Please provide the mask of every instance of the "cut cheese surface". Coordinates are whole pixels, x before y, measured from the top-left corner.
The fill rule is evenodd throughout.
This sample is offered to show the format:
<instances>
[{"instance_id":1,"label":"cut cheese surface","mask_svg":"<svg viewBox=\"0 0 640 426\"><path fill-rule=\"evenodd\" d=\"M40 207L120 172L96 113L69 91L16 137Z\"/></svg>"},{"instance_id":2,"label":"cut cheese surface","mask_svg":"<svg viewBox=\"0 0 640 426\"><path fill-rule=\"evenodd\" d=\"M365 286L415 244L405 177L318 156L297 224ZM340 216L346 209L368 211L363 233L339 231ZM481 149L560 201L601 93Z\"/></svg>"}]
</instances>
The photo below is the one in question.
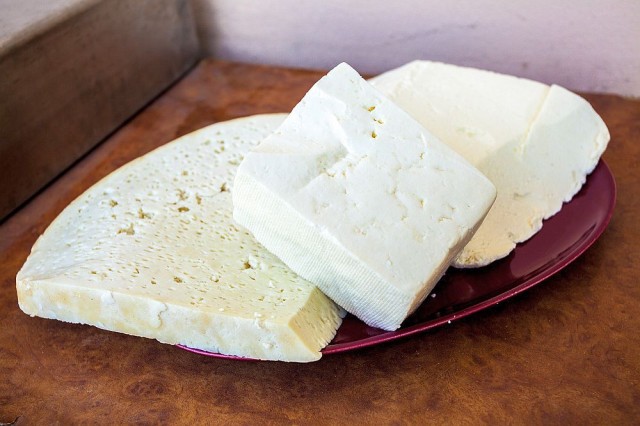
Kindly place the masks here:
<instances>
[{"instance_id":1,"label":"cut cheese surface","mask_svg":"<svg viewBox=\"0 0 640 426\"><path fill-rule=\"evenodd\" d=\"M65 209L38 240L16 279L19 305L26 314L97 326L101 328L213 352L262 359L306 362L320 359L320 351L333 337L341 321L342 311L316 287L294 273L232 220L231 194L234 174L244 154L278 126L285 116L277 114L253 117L215 124L174 141L122 167L89 189Z\"/></svg>"},{"instance_id":2,"label":"cut cheese surface","mask_svg":"<svg viewBox=\"0 0 640 426\"><path fill-rule=\"evenodd\" d=\"M483 175L360 77L357 72L343 63L314 85L279 128L246 156L237 172L233 194L234 218L252 232L260 242L300 275L317 284L322 291L344 308L372 326L393 331L420 304L444 272L452 259L467 242L495 199L495 188Z\"/></svg>"},{"instance_id":3,"label":"cut cheese surface","mask_svg":"<svg viewBox=\"0 0 640 426\"><path fill-rule=\"evenodd\" d=\"M416 61L373 78L370 82L444 142L464 157L490 179L498 190L497 200L480 228L453 263L456 267L480 267L506 256L514 249L516 244L527 240L542 228L542 221L558 212L564 202L569 201L579 191L587 176L595 167L609 140L609 133L603 121L584 99L561 87L486 71L426 61Z\"/></svg>"}]
</instances>

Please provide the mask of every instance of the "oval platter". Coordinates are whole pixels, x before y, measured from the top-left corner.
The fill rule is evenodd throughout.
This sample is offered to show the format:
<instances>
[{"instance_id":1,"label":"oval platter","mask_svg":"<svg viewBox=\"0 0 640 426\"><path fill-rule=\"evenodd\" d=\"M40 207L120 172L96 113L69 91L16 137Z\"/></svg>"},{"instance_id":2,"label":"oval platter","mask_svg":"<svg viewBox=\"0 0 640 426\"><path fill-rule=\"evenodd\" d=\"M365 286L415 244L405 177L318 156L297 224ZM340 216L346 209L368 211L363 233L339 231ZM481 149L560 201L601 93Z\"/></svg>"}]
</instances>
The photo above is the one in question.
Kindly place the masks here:
<instances>
[{"instance_id":1,"label":"oval platter","mask_svg":"<svg viewBox=\"0 0 640 426\"><path fill-rule=\"evenodd\" d=\"M465 317L504 301L540 283L565 268L589 248L601 236L611 219L616 201L616 187L614 177L605 162L601 160L578 193L554 216L544 221L542 229L529 240L518 245L510 255L485 267L474 269L460 269L450 268L421 306L395 331L386 331L368 326L352 315L347 315L331 343L322 350L324 356L381 344L420 333ZM230 359L247 359L193 349L178 345L182 349L206 356Z\"/></svg>"}]
</instances>

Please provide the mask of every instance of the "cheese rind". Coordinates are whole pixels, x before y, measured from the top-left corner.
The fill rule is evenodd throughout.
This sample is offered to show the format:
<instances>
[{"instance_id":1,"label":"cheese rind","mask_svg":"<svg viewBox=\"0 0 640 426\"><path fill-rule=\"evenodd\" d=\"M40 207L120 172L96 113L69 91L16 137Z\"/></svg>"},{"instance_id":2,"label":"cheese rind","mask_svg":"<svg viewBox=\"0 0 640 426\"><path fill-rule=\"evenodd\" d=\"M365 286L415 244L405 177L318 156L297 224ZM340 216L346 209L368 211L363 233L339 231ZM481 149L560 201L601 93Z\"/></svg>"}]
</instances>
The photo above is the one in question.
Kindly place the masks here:
<instances>
[{"instance_id":1,"label":"cheese rind","mask_svg":"<svg viewBox=\"0 0 640 426\"><path fill-rule=\"evenodd\" d=\"M342 311L313 285L295 274L232 220L231 190L235 171L244 154L280 124L284 114L251 117L213 125L183 137L122 167L88 190L65 209L38 240L17 278L19 307L27 314L96 326L104 329L156 339L164 343L179 344L208 351L253 358L304 362L320 359L320 351L333 337L341 321Z\"/></svg>"},{"instance_id":2,"label":"cheese rind","mask_svg":"<svg viewBox=\"0 0 640 426\"><path fill-rule=\"evenodd\" d=\"M416 61L371 79L371 83L486 175L499 190L496 202L475 235L453 263L456 267L477 267L486 265L509 254L517 243L525 241L541 229L543 220L558 212L564 202L570 201L584 183L587 174L593 170L608 143L609 133L603 121L584 99L558 86L549 86L533 81L481 70L425 61Z\"/></svg>"},{"instance_id":3,"label":"cheese rind","mask_svg":"<svg viewBox=\"0 0 640 426\"><path fill-rule=\"evenodd\" d=\"M302 276L317 284L322 291L344 308L372 326L393 331L420 304L447 268L451 260L470 238L495 199L495 188L485 177L367 83L349 65L341 64L313 86L279 128L246 156L237 173L233 198L235 219L249 229L261 243Z\"/></svg>"}]
</instances>

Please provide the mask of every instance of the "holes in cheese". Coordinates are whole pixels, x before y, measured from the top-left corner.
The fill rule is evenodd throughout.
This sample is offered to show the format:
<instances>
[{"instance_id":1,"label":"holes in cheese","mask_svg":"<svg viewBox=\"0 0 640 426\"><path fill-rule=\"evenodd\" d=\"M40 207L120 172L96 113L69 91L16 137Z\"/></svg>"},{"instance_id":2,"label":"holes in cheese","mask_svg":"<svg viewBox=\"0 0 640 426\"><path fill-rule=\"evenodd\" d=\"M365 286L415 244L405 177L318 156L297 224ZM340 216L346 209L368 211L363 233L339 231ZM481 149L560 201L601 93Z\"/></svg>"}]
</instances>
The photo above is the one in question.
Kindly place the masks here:
<instances>
[{"instance_id":1,"label":"holes in cheese","mask_svg":"<svg viewBox=\"0 0 640 426\"><path fill-rule=\"evenodd\" d=\"M263 359L294 361L311 361L320 358L320 351L333 337L341 321L341 310L314 286L295 274L232 220L231 187L239 158L280 124L283 115L266 115L220 123L183 137L124 166L89 189L64 210L39 239L16 279L20 307L27 314L96 326L102 328L214 352Z\"/></svg>"}]
</instances>

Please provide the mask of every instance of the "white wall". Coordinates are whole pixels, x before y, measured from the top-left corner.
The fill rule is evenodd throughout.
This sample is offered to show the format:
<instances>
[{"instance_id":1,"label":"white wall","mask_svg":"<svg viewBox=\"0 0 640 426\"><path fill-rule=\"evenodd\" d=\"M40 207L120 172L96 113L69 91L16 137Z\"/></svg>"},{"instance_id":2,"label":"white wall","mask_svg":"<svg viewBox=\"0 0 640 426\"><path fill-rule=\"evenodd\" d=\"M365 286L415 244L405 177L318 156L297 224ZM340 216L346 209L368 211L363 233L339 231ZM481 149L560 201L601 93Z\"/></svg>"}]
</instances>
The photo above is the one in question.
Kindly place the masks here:
<instances>
[{"instance_id":1,"label":"white wall","mask_svg":"<svg viewBox=\"0 0 640 426\"><path fill-rule=\"evenodd\" d=\"M222 59L298 67L327 69L342 61L348 62L362 73L378 73L417 58L435 60L489 69L558 84L579 91L607 92L640 97L640 0L459 0L455 1L419 0L391 1L361 0L327 0L321 1L299 0L193 0L204 52Z\"/></svg>"}]
</instances>

